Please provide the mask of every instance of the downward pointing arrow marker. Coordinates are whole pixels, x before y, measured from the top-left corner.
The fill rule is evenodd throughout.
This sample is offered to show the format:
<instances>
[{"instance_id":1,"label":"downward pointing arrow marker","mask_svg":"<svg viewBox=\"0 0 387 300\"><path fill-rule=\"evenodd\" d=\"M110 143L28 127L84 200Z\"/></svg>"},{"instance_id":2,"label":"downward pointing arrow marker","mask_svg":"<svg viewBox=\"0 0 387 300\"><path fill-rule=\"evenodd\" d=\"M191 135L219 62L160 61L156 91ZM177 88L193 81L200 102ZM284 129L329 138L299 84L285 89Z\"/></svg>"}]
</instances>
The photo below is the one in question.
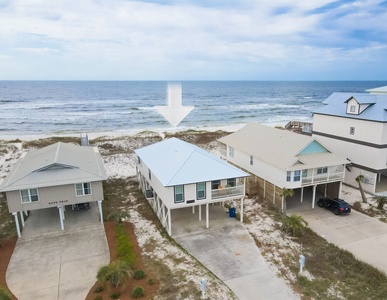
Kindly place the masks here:
<instances>
[{"instance_id":1,"label":"downward pointing arrow marker","mask_svg":"<svg viewBox=\"0 0 387 300\"><path fill-rule=\"evenodd\" d=\"M182 89L181 84L177 83L168 83L168 95L167 106L155 106L155 108L172 126L176 127L194 108L194 106L182 106Z\"/></svg>"}]
</instances>

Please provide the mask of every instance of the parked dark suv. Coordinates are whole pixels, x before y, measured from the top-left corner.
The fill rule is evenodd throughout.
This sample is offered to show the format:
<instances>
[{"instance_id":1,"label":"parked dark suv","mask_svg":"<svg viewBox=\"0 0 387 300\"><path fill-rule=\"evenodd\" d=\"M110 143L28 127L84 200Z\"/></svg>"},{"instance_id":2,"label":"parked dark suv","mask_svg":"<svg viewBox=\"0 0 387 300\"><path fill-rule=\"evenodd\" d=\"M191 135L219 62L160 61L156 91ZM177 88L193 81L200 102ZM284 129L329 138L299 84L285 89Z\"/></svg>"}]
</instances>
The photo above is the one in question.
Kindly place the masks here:
<instances>
[{"instance_id":1,"label":"parked dark suv","mask_svg":"<svg viewBox=\"0 0 387 300\"><path fill-rule=\"evenodd\" d=\"M320 198L316 204L320 207L324 207L330 210L335 214L337 215L342 214L349 214L351 211L350 205L348 203L341 199L324 197L325 198Z\"/></svg>"}]
</instances>

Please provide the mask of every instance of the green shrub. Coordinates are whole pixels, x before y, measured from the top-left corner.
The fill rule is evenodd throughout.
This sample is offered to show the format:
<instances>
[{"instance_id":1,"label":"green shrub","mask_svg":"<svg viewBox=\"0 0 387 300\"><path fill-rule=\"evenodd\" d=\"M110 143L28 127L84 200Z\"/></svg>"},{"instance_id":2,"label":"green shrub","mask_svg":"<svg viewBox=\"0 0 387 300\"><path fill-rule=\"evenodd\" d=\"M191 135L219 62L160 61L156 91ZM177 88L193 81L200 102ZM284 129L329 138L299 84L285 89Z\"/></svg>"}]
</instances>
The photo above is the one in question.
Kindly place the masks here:
<instances>
[{"instance_id":1,"label":"green shrub","mask_svg":"<svg viewBox=\"0 0 387 300\"><path fill-rule=\"evenodd\" d=\"M135 287L132 292L131 296L134 298L139 298L143 296L144 296L144 291L142 287Z\"/></svg>"},{"instance_id":2,"label":"green shrub","mask_svg":"<svg viewBox=\"0 0 387 300\"><path fill-rule=\"evenodd\" d=\"M2 288L0 288L0 300L11 300L11 296L6 289Z\"/></svg>"},{"instance_id":3,"label":"green shrub","mask_svg":"<svg viewBox=\"0 0 387 300\"><path fill-rule=\"evenodd\" d=\"M95 297L95 299L93 300L103 300L102 296L99 296Z\"/></svg>"},{"instance_id":4,"label":"green shrub","mask_svg":"<svg viewBox=\"0 0 387 300\"><path fill-rule=\"evenodd\" d=\"M103 291L104 290L103 286L101 286L97 287L94 291L94 293L99 293Z\"/></svg>"},{"instance_id":5,"label":"green shrub","mask_svg":"<svg viewBox=\"0 0 387 300\"><path fill-rule=\"evenodd\" d=\"M134 266L136 258L135 255L132 244L125 232L124 228L122 224L120 224L116 226L117 241L117 249L118 255L120 260L122 260L126 262L132 267Z\"/></svg>"},{"instance_id":6,"label":"green shrub","mask_svg":"<svg viewBox=\"0 0 387 300\"><path fill-rule=\"evenodd\" d=\"M151 278L149 278L148 281L148 285L152 285L156 282Z\"/></svg>"},{"instance_id":7,"label":"green shrub","mask_svg":"<svg viewBox=\"0 0 387 300\"><path fill-rule=\"evenodd\" d=\"M284 216L282 220L282 230L287 233L293 236L303 236L305 232L306 228L308 224L307 223L301 216L292 214L294 215L288 216Z\"/></svg>"},{"instance_id":8,"label":"green shrub","mask_svg":"<svg viewBox=\"0 0 387 300\"><path fill-rule=\"evenodd\" d=\"M115 299L119 299L121 294L119 292L115 292L111 294L110 297L110 298Z\"/></svg>"},{"instance_id":9,"label":"green shrub","mask_svg":"<svg viewBox=\"0 0 387 300\"><path fill-rule=\"evenodd\" d=\"M109 265L101 267L98 272L97 274L97 278L100 282L104 283L109 282L111 286L115 286L116 287L120 285L125 285L125 284L132 275L132 270L128 263L124 261L119 260L111 263Z\"/></svg>"},{"instance_id":10,"label":"green shrub","mask_svg":"<svg viewBox=\"0 0 387 300\"><path fill-rule=\"evenodd\" d=\"M145 278L145 274L143 270L137 269L139 270L134 271L133 276L136 279L141 279Z\"/></svg>"}]
</instances>

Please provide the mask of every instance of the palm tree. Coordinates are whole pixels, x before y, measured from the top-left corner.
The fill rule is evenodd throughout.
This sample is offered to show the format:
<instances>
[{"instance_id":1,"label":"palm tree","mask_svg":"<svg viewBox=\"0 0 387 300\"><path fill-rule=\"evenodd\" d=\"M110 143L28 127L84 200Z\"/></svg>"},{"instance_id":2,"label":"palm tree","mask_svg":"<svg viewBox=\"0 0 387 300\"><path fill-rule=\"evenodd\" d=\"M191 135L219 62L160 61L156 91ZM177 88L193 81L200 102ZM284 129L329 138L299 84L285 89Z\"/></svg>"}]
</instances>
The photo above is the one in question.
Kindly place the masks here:
<instances>
[{"instance_id":1,"label":"palm tree","mask_svg":"<svg viewBox=\"0 0 387 300\"><path fill-rule=\"evenodd\" d=\"M293 197L295 193L293 189L291 189L283 188L282 191L282 211L285 212L287 208L286 202L286 198L289 197Z\"/></svg>"},{"instance_id":2,"label":"palm tree","mask_svg":"<svg viewBox=\"0 0 387 300\"><path fill-rule=\"evenodd\" d=\"M387 205L387 196L379 195L378 196L374 196L372 199L376 201L377 205L377 208L381 210L383 210L383 207L386 203Z\"/></svg>"},{"instance_id":3,"label":"palm tree","mask_svg":"<svg viewBox=\"0 0 387 300\"><path fill-rule=\"evenodd\" d=\"M304 233L308 224L301 216L292 214L294 215L288 216L284 216L282 220L282 230L287 233L292 235L293 236L302 236Z\"/></svg>"},{"instance_id":4,"label":"palm tree","mask_svg":"<svg viewBox=\"0 0 387 300\"><path fill-rule=\"evenodd\" d=\"M97 278L100 282L104 282L109 281L110 285L116 287L125 285L125 284L131 276L132 277L133 273L131 268L127 262L120 260L113 262L108 265L104 266L99 269L97 274Z\"/></svg>"},{"instance_id":5,"label":"palm tree","mask_svg":"<svg viewBox=\"0 0 387 300\"><path fill-rule=\"evenodd\" d=\"M363 203L367 203L367 199L363 188L361 183L364 179L364 175L360 174L361 175L358 175L355 179L359 186L359 188L361 195Z\"/></svg>"},{"instance_id":6,"label":"palm tree","mask_svg":"<svg viewBox=\"0 0 387 300\"><path fill-rule=\"evenodd\" d=\"M129 213L127 211L123 210L118 210L120 211L116 211L109 214L107 218L108 221L117 221L120 225L122 222L122 221L130 217Z\"/></svg>"}]
</instances>

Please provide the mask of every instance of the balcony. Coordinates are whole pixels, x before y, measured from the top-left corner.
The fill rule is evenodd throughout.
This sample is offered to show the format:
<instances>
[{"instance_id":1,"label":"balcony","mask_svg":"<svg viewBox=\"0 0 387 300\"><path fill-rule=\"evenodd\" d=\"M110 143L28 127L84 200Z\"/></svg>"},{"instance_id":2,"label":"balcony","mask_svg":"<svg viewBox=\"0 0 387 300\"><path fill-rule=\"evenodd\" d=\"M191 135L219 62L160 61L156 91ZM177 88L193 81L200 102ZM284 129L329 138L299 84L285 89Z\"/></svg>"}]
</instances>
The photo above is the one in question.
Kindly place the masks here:
<instances>
[{"instance_id":1,"label":"balcony","mask_svg":"<svg viewBox=\"0 0 387 300\"><path fill-rule=\"evenodd\" d=\"M232 187L228 187L215 189L211 191L212 193L212 199L227 198L237 196L243 196L244 194L244 185L239 183L236 186Z\"/></svg>"},{"instance_id":2,"label":"balcony","mask_svg":"<svg viewBox=\"0 0 387 300\"><path fill-rule=\"evenodd\" d=\"M307 177L303 177L301 183L302 186L309 185L326 183L331 182L339 181L343 179L344 177L344 172L337 172L335 173L329 173L321 174L317 174Z\"/></svg>"}]
</instances>

